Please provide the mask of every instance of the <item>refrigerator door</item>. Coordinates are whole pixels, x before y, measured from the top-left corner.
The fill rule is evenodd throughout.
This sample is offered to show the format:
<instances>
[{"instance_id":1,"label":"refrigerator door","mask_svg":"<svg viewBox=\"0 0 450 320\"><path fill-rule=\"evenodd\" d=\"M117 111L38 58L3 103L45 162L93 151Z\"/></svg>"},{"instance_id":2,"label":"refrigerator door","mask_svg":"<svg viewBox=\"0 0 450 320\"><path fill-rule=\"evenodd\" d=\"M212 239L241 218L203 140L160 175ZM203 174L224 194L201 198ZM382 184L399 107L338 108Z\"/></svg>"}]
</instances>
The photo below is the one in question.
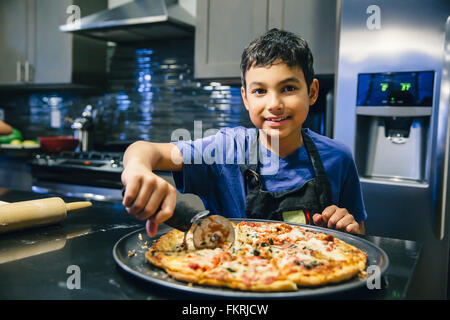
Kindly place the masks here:
<instances>
[{"instance_id":1,"label":"refrigerator door","mask_svg":"<svg viewBox=\"0 0 450 320\"><path fill-rule=\"evenodd\" d=\"M450 126L448 125L449 119L450 89L450 15L447 20L445 31L444 57L441 81L441 85L439 101L438 122L436 136L436 145L434 154L436 166L434 176L434 189L433 194L435 195L433 203L432 225L434 233L439 240L444 239L447 227L446 220L448 213L448 198L450 194L448 189L449 185L449 162Z\"/></svg>"},{"instance_id":2,"label":"refrigerator door","mask_svg":"<svg viewBox=\"0 0 450 320\"><path fill-rule=\"evenodd\" d=\"M449 238L449 205L450 193L448 189L450 148L449 116L450 84L449 26L450 4L449 0L429 0L426 5L420 0L411 0L406 7L403 1L379 0L341 0L340 10L339 51L335 94L336 98L334 130L334 138L346 144L352 151L357 165L367 163L365 157L356 148L369 140L367 127L358 126L358 120L381 115L360 114L357 109L358 75L370 73L434 72L430 114L416 115L416 119L425 119L427 124L424 128L423 152L417 152L418 156L423 156L423 177L417 182L407 180L369 177L361 178L361 185L367 213L366 230L367 234L418 241L424 245L413 278L410 283L408 298L446 299L448 290L449 260L450 243ZM379 27L371 24L376 17L380 20ZM359 174L364 176L364 166L358 166ZM368 9L378 7L377 12Z\"/></svg>"}]
</instances>

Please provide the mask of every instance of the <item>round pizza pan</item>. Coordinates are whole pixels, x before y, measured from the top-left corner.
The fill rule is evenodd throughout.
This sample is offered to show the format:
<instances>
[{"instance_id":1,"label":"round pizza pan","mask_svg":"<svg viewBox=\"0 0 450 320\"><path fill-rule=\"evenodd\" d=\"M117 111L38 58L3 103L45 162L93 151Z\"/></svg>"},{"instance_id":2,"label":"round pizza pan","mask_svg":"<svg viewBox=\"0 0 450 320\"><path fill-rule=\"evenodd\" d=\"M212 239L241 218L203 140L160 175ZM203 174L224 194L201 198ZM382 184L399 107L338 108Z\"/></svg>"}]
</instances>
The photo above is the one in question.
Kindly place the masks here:
<instances>
[{"instance_id":1,"label":"round pizza pan","mask_svg":"<svg viewBox=\"0 0 450 320\"><path fill-rule=\"evenodd\" d=\"M353 290L363 287L367 285L367 280L363 278L355 277L347 281L336 284L310 288L299 288L299 290L290 292L250 292L225 288L213 287L191 284L173 279L167 275L165 271L160 268L154 266L146 261L145 253L155 240L172 229L161 224L158 234L151 239L146 233L145 228L137 230L126 235L117 241L113 249L113 256L117 264L125 271L144 281L171 289L181 293L187 293L203 295L208 297L225 298L235 299L235 298L258 299L284 299L311 298L341 293L349 290ZM389 259L386 253L378 246L360 237L330 229L314 226L302 225L302 227L332 235L364 251L367 255L367 266L378 266L381 277L389 266ZM241 221L254 222L281 222L276 221L253 219L229 219L237 223ZM295 223L287 223L293 225L301 225Z\"/></svg>"}]
</instances>

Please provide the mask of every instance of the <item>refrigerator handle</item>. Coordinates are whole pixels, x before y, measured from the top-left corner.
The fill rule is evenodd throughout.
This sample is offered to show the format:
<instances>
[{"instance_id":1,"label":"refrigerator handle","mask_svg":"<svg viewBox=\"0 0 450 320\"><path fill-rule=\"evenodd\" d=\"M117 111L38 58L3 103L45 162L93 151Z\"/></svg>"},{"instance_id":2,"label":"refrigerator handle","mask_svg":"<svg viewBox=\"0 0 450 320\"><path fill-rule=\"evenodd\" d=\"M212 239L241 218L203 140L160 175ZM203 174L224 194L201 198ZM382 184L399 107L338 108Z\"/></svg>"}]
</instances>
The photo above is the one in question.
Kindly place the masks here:
<instances>
[{"instance_id":1,"label":"refrigerator handle","mask_svg":"<svg viewBox=\"0 0 450 320\"><path fill-rule=\"evenodd\" d=\"M447 200L450 195L449 190L449 181L450 135L449 117L450 91L450 15L447 19L445 30L444 57L441 79L441 84L439 102L438 119L435 153L436 167L434 180L433 197L433 204L432 225L435 236L441 241L446 235L446 220L447 212L450 208L449 204Z\"/></svg>"},{"instance_id":2,"label":"refrigerator handle","mask_svg":"<svg viewBox=\"0 0 450 320\"><path fill-rule=\"evenodd\" d=\"M16 81L18 82L22 82L22 63L19 61L17 61L16 64Z\"/></svg>"}]
</instances>

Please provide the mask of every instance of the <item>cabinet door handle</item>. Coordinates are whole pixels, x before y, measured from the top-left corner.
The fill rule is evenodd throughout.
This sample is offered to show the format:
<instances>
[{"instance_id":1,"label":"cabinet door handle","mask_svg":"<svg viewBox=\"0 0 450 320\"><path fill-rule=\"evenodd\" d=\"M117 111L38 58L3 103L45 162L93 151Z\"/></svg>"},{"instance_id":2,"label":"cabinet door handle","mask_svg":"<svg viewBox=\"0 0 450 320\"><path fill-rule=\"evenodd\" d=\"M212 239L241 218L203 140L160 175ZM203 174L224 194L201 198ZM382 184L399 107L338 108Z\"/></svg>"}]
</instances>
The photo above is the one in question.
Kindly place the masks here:
<instances>
[{"instance_id":1,"label":"cabinet door handle","mask_svg":"<svg viewBox=\"0 0 450 320\"><path fill-rule=\"evenodd\" d=\"M17 82L22 82L22 65L20 61L17 61L16 66L16 78Z\"/></svg>"},{"instance_id":2,"label":"cabinet door handle","mask_svg":"<svg viewBox=\"0 0 450 320\"><path fill-rule=\"evenodd\" d=\"M25 69L24 76L24 81L26 82L30 82L30 65L29 61L26 61L24 65L24 71Z\"/></svg>"}]
</instances>

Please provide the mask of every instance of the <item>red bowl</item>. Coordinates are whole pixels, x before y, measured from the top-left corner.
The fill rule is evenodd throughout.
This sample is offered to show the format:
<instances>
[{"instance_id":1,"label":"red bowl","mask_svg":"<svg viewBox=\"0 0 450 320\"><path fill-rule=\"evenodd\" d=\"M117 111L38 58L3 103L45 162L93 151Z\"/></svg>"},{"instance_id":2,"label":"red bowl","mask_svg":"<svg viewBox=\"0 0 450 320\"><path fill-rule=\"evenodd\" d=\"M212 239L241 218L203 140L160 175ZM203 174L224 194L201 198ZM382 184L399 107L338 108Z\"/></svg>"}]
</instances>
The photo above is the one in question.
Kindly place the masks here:
<instances>
[{"instance_id":1,"label":"red bowl","mask_svg":"<svg viewBox=\"0 0 450 320\"><path fill-rule=\"evenodd\" d=\"M79 144L79 140L73 137L67 136L58 136L54 137L38 137L39 142L41 147L45 152L55 154L64 151L74 151Z\"/></svg>"}]
</instances>

